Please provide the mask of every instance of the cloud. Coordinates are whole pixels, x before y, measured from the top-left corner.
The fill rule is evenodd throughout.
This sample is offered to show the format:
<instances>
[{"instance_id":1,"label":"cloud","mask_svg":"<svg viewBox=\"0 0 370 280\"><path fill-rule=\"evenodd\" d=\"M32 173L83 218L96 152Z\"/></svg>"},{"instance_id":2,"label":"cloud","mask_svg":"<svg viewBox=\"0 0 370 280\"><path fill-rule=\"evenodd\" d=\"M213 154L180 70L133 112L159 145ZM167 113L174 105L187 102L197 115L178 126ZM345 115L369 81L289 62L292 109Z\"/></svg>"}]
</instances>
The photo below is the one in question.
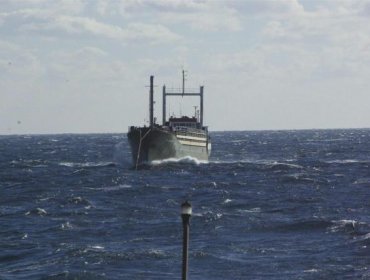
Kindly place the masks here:
<instances>
[{"instance_id":1,"label":"cloud","mask_svg":"<svg viewBox=\"0 0 370 280\"><path fill-rule=\"evenodd\" d=\"M59 0L55 1L43 0L1 0L2 7L2 11L13 11L23 9L41 9L51 11L55 13L59 13L79 14L84 10L86 5L86 1L82 0L72 0L74 1L66 0Z\"/></svg>"},{"instance_id":2,"label":"cloud","mask_svg":"<svg viewBox=\"0 0 370 280\"><path fill-rule=\"evenodd\" d=\"M34 82L39 80L44 73L45 69L40 60L32 51L25 48L19 45L10 42L4 41L0 41L0 69L2 73L0 77L0 83L2 84L3 88L7 85L16 85L21 83L29 85Z\"/></svg>"},{"instance_id":3,"label":"cloud","mask_svg":"<svg viewBox=\"0 0 370 280\"><path fill-rule=\"evenodd\" d=\"M184 64L189 72L189 87L197 80L206 85L207 99L207 119L212 120L212 129L249 128L284 128L340 125L340 120L351 119L351 110L344 110L347 114L336 114L354 100L352 108L359 107L364 120L369 120L367 107L370 70L370 36L369 1L327 0L318 1L278 0L219 1L201 0L105 0L97 1L2 0L0 16L0 76L2 123L15 123L20 115L34 123L27 131L122 131L123 126L141 123L147 111L147 77L154 73L156 85L179 83L179 68ZM236 120L227 119L230 112L241 117ZM331 114L333 122L326 123L325 114ZM225 113L221 119L219 113L222 109ZM315 116L318 107L321 115Z\"/></svg>"},{"instance_id":4,"label":"cloud","mask_svg":"<svg viewBox=\"0 0 370 280\"><path fill-rule=\"evenodd\" d=\"M174 0L170 1L166 0L146 0L142 1L138 0L131 0L127 1L121 1L127 11L136 11L143 8L148 8L152 10L156 10L159 12L169 12L182 13L195 12L198 10L203 8L211 3L210 1L185 0Z\"/></svg>"},{"instance_id":5,"label":"cloud","mask_svg":"<svg viewBox=\"0 0 370 280\"><path fill-rule=\"evenodd\" d=\"M304 7L300 3L298 0L282 0L278 1L262 0L250 0L246 1L240 0L234 1L225 1L226 6L233 9L237 11L241 14L245 16L251 17L270 16L280 16L278 17L285 16L295 14L295 15L300 14L304 11Z\"/></svg>"},{"instance_id":6,"label":"cloud","mask_svg":"<svg viewBox=\"0 0 370 280\"><path fill-rule=\"evenodd\" d=\"M189 0L175 0L171 1L163 0L126 0L124 1L100 1L96 2L95 8L100 16L115 15L119 15L126 19L144 18L149 22L159 22L165 25L181 24L194 30L209 31L218 31L222 30L233 31L237 31L241 30L241 23L235 10L228 7L225 1L213 1L205 0L201 1Z\"/></svg>"},{"instance_id":7,"label":"cloud","mask_svg":"<svg viewBox=\"0 0 370 280\"><path fill-rule=\"evenodd\" d=\"M135 23L129 23L123 27L98 21L93 18L77 16L63 15L55 15L51 12L38 9L27 9L13 12L0 14L0 21L3 22L3 30L11 31L10 29L17 31L38 33L46 35L48 31L53 37L55 31L63 32L67 34L88 35L99 36L97 37L119 40L126 42L148 40L153 43L167 42L180 39L180 36L171 31L165 26L158 24L149 24L137 22Z\"/></svg>"},{"instance_id":8,"label":"cloud","mask_svg":"<svg viewBox=\"0 0 370 280\"><path fill-rule=\"evenodd\" d=\"M205 6L204 8L193 13L175 13L169 12L160 14L160 19L164 22L168 24L177 24L181 23L191 27L191 29L196 30L205 31L209 31L213 32L226 30L227 31L238 31L242 30L241 20L240 22L237 12L232 9L216 5Z\"/></svg>"},{"instance_id":9,"label":"cloud","mask_svg":"<svg viewBox=\"0 0 370 280\"><path fill-rule=\"evenodd\" d=\"M101 49L94 47L85 47L72 51L68 51L62 50L53 52L48 55L48 68L49 78L53 78L57 81L62 82L68 81L68 82L77 84L81 83L88 84L98 84L115 83L121 81L125 76L129 69L128 65L118 61L112 61L110 55Z\"/></svg>"},{"instance_id":10,"label":"cloud","mask_svg":"<svg viewBox=\"0 0 370 280\"><path fill-rule=\"evenodd\" d=\"M159 15L159 19L167 23L181 23L191 27L193 30L210 31L218 31L222 30L233 31L241 31L241 23L238 17L238 13L233 9L229 8L227 2L219 1L192 1L178 0L172 1L160 0L158 1L142 1L146 4L146 8L156 11Z\"/></svg>"}]
</instances>

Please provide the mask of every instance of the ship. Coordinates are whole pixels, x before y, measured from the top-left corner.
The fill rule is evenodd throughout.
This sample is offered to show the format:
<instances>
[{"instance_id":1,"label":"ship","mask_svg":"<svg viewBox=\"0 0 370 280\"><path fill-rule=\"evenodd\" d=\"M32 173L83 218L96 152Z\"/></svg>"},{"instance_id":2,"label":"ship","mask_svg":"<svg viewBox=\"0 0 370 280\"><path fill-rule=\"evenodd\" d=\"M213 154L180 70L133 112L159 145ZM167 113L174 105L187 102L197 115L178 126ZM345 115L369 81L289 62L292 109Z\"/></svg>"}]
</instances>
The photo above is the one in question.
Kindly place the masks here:
<instances>
[{"instance_id":1,"label":"ship","mask_svg":"<svg viewBox=\"0 0 370 280\"><path fill-rule=\"evenodd\" d=\"M196 158L201 161L208 161L211 151L211 137L209 136L208 127L203 125L204 99L204 86L200 86L199 90L185 91L185 82L184 71L182 71L182 89L167 91L166 85L163 86L162 95L162 124L157 124L154 115L154 76L150 76L149 105L149 126L130 126L128 130L127 136L131 149L132 159L133 163L136 168L141 165L169 159L180 159L188 157ZM195 116L179 116L181 117L170 116L166 119L166 105L167 97L180 96L184 97L193 96L199 96L200 101L199 110L195 110Z\"/></svg>"}]
</instances>

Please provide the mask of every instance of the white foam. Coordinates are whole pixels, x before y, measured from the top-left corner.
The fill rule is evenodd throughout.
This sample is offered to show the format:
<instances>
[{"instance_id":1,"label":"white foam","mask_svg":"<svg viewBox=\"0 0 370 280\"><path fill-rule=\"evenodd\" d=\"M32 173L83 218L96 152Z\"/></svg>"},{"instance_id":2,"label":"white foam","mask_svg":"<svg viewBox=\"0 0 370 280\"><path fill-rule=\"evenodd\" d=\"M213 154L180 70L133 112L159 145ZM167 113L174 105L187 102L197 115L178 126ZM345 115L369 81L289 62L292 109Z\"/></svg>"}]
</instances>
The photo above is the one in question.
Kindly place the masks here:
<instances>
[{"instance_id":1,"label":"white foam","mask_svg":"<svg viewBox=\"0 0 370 280\"><path fill-rule=\"evenodd\" d=\"M177 158L170 158L162 160L155 160L151 162L151 165L157 165L171 163L190 163L198 165L202 164L206 164L209 162L205 160L200 160L196 158L189 156L185 156L187 157Z\"/></svg>"},{"instance_id":2,"label":"white foam","mask_svg":"<svg viewBox=\"0 0 370 280\"><path fill-rule=\"evenodd\" d=\"M370 178L361 178L357 179L354 183L355 184L366 184L370 183Z\"/></svg>"},{"instance_id":3,"label":"white foam","mask_svg":"<svg viewBox=\"0 0 370 280\"><path fill-rule=\"evenodd\" d=\"M36 209L29 211L25 213L26 216L30 215L32 212L32 214L36 214L42 216L47 215L47 214L46 210L45 210L41 208L36 208Z\"/></svg>"},{"instance_id":4,"label":"white foam","mask_svg":"<svg viewBox=\"0 0 370 280\"><path fill-rule=\"evenodd\" d=\"M319 271L318 269L312 268L313 269L305 270L303 271L306 273L315 273Z\"/></svg>"},{"instance_id":5,"label":"white foam","mask_svg":"<svg viewBox=\"0 0 370 280\"><path fill-rule=\"evenodd\" d=\"M104 250L105 248L105 247L98 245L94 245L90 247L90 248L98 250Z\"/></svg>"},{"instance_id":6,"label":"white foam","mask_svg":"<svg viewBox=\"0 0 370 280\"><path fill-rule=\"evenodd\" d=\"M367 240L370 239L370 233L368 233L359 237L354 238L357 240L361 240L359 241L363 240Z\"/></svg>"},{"instance_id":7,"label":"white foam","mask_svg":"<svg viewBox=\"0 0 370 280\"><path fill-rule=\"evenodd\" d=\"M326 163L333 164L333 163L336 164L343 164L358 163L368 163L364 161L361 161L353 159L344 159L342 160L334 160L326 161Z\"/></svg>"},{"instance_id":8,"label":"white foam","mask_svg":"<svg viewBox=\"0 0 370 280\"><path fill-rule=\"evenodd\" d=\"M275 166L285 166L293 168L302 169L303 167L303 166L295 164L288 163L278 162L274 161L276 162L274 162L270 165Z\"/></svg>"},{"instance_id":9,"label":"white foam","mask_svg":"<svg viewBox=\"0 0 370 280\"><path fill-rule=\"evenodd\" d=\"M61 229L65 230L68 229L72 229L73 227L68 221L67 222L62 224L61 227Z\"/></svg>"},{"instance_id":10,"label":"white foam","mask_svg":"<svg viewBox=\"0 0 370 280\"><path fill-rule=\"evenodd\" d=\"M111 165L116 163L110 162L86 162L82 163L70 162L60 162L59 165L69 167L101 167Z\"/></svg>"},{"instance_id":11,"label":"white foam","mask_svg":"<svg viewBox=\"0 0 370 280\"><path fill-rule=\"evenodd\" d=\"M255 208L247 209L243 209L239 210L239 212L250 213L257 213L261 212L261 208L257 207Z\"/></svg>"},{"instance_id":12,"label":"white foam","mask_svg":"<svg viewBox=\"0 0 370 280\"><path fill-rule=\"evenodd\" d=\"M303 169L304 167L300 165L291 163L293 160L290 159L286 160L288 162L280 162L273 160L261 160L245 159L241 159L239 160L213 160L209 161L209 163L214 164L253 164L258 165L277 166L285 166L291 168L299 169Z\"/></svg>"},{"instance_id":13,"label":"white foam","mask_svg":"<svg viewBox=\"0 0 370 280\"><path fill-rule=\"evenodd\" d=\"M355 221L357 220L343 219L341 220L335 220L331 221L334 225L330 227L330 229L332 232L336 232L343 228L347 227L345 226L351 226L354 230L357 225L362 225L366 223L360 222Z\"/></svg>"},{"instance_id":14,"label":"white foam","mask_svg":"<svg viewBox=\"0 0 370 280\"><path fill-rule=\"evenodd\" d=\"M74 167L75 165L75 163L67 162L63 162L59 163L59 165L69 167Z\"/></svg>"},{"instance_id":15,"label":"white foam","mask_svg":"<svg viewBox=\"0 0 370 280\"><path fill-rule=\"evenodd\" d=\"M46 215L47 214L46 210L45 210L41 208L36 208L37 214L40 215Z\"/></svg>"},{"instance_id":16,"label":"white foam","mask_svg":"<svg viewBox=\"0 0 370 280\"><path fill-rule=\"evenodd\" d=\"M112 186L100 188L100 189L108 192L109 191L114 191L122 189L126 189L131 188L133 187L131 185L123 184L122 185Z\"/></svg>"},{"instance_id":17,"label":"white foam","mask_svg":"<svg viewBox=\"0 0 370 280\"><path fill-rule=\"evenodd\" d=\"M227 204L233 201L232 199L225 199L223 203L223 204Z\"/></svg>"}]
</instances>

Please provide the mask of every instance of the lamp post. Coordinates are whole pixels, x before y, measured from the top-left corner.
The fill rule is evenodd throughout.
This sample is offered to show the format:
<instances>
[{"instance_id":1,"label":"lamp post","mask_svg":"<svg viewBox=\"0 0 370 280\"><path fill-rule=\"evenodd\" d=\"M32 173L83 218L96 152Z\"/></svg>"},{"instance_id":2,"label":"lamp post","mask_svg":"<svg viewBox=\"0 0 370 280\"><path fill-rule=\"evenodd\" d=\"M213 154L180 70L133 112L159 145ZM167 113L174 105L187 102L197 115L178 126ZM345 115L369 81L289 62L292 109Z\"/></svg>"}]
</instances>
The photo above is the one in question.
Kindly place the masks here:
<instances>
[{"instance_id":1,"label":"lamp post","mask_svg":"<svg viewBox=\"0 0 370 280\"><path fill-rule=\"evenodd\" d=\"M189 223L192 212L192 208L190 203L187 201L181 205L181 214L183 226L183 250L182 271L182 280L187 280L188 262L188 257L189 237Z\"/></svg>"}]
</instances>

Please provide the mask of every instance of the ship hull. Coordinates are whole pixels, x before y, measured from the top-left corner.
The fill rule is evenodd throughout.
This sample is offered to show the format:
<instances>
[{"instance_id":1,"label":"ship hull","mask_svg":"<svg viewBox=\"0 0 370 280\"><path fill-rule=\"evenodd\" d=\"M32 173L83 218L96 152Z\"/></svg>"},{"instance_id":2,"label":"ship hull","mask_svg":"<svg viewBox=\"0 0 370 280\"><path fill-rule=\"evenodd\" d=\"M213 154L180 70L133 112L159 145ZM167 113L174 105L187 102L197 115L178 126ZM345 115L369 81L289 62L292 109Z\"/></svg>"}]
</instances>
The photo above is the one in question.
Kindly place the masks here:
<instances>
[{"instance_id":1,"label":"ship hull","mask_svg":"<svg viewBox=\"0 0 370 280\"><path fill-rule=\"evenodd\" d=\"M132 153L132 158L134 165L146 163L150 163L154 161L172 158L178 159L183 158L188 156L207 161L210 154L210 144L209 139L203 143L191 143L188 141L179 140L175 132L157 127L131 127L128 133L128 138Z\"/></svg>"}]
</instances>

